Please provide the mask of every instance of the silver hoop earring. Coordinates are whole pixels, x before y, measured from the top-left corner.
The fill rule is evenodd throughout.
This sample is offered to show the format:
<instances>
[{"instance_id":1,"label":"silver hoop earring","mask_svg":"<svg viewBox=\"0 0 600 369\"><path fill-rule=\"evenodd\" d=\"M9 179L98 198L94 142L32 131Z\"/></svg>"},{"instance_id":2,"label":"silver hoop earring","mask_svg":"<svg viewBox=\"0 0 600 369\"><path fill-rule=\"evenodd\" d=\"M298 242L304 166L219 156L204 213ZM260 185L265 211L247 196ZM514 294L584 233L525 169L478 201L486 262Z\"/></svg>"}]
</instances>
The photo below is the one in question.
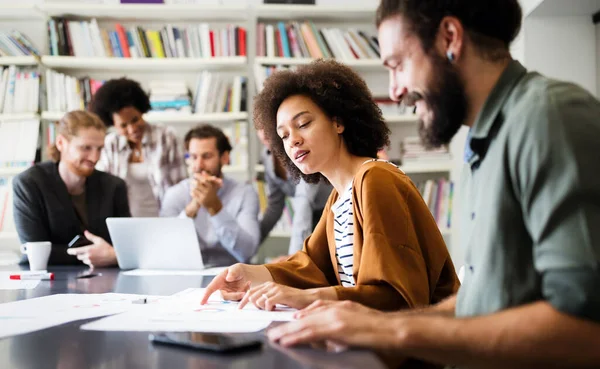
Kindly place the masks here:
<instances>
[{"instance_id":1,"label":"silver hoop earring","mask_svg":"<svg viewBox=\"0 0 600 369\"><path fill-rule=\"evenodd\" d=\"M448 59L450 63L454 62L455 57L453 53L450 51L448 51L447 54L447 59Z\"/></svg>"}]
</instances>

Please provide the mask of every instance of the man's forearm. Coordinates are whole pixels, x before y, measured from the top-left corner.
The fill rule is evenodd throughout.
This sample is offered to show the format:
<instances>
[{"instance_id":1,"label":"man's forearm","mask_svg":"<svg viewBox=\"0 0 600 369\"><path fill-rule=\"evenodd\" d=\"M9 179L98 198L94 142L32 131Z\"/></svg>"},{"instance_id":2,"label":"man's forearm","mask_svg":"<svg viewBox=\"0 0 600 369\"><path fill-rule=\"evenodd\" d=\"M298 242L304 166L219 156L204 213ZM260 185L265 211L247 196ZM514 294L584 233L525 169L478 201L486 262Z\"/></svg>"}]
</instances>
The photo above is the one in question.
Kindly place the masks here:
<instances>
[{"instance_id":1,"label":"man's forearm","mask_svg":"<svg viewBox=\"0 0 600 369\"><path fill-rule=\"evenodd\" d=\"M424 307L420 308L416 308L407 310L401 310L396 312L388 313L391 316L397 317L401 317L407 315L436 315L448 317L455 317L456 294L444 300L437 304Z\"/></svg>"},{"instance_id":2,"label":"man's forearm","mask_svg":"<svg viewBox=\"0 0 600 369\"><path fill-rule=\"evenodd\" d=\"M430 315L398 317L392 324L396 327L398 347L402 353L412 357L446 365L455 365L473 368L499 369L510 368L570 368L597 368L600 363L600 324L574 318L559 312L546 302L538 302L529 305L504 311L486 316L461 319Z\"/></svg>"}]
</instances>

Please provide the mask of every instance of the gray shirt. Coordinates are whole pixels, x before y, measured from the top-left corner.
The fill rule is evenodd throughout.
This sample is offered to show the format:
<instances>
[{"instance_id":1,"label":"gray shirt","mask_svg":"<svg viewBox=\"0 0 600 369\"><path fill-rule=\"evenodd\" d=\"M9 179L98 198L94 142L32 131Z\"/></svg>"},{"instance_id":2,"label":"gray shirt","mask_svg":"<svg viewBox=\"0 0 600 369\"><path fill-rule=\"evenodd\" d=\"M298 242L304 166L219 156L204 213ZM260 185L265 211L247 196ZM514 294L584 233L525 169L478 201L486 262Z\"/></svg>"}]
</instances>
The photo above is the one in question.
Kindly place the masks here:
<instances>
[{"instance_id":1,"label":"gray shirt","mask_svg":"<svg viewBox=\"0 0 600 369\"><path fill-rule=\"evenodd\" d=\"M239 262L248 262L258 249L260 234L258 219L258 196L251 185L238 183L231 179L224 177L223 186L219 189L217 194L222 203L223 207L216 215L211 216L204 207L200 208L194 220L195 225L202 253L203 262L208 265L221 266L230 265ZM186 217L185 208L191 201L190 188L190 180L187 179L168 189L165 195L160 212L161 217Z\"/></svg>"},{"instance_id":2,"label":"gray shirt","mask_svg":"<svg viewBox=\"0 0 600 369\"><path fill-rule=\"evenodd\" d=\"M294 217L292 221L292 231L288 253L292 254L302 249L304 241L312 232L314 226L319 219L326 202L332 190L332 186L324 182L317 184L309 184L302 180L297 184L290 178L285 180L276 176L272 153L265 148L260 155L265 169L265 178L268 194L268 204L260 223L261 235L261 242L265 239L281 217L285 204L286 197L293 198Z\"/></svg>"},{"instance_id":3,"label":"gray shirt","mask_svg":"<svg viewBox=\"0 0 600 369\"><path fill-rule=\"evenodd\" d=\"M461 213L461 243L465 252L465 277L458 294L456 312L458 316L483 315L544 299L560 312L600 322L600 178L598 174L600 134L600 102L580 87L546 78L536 73L529 73L514 60L505 71L488 98L471 131L468 146L471 152L463 171Z\"/></svg>"}]
</instances>

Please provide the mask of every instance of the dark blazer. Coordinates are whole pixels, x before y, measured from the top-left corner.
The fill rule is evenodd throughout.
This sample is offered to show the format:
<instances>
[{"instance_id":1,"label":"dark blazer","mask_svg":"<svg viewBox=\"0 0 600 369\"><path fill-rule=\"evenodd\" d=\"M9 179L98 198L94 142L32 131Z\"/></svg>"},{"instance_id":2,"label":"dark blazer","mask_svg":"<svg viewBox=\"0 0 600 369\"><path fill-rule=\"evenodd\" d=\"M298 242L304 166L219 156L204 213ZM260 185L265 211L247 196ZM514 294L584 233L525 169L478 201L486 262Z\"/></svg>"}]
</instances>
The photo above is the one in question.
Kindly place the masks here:
<instances>
[{"instance_id":1,"label":"dark blazer","mask_svg":"<svg viewBox=\"0 0 600 369\"><path fill-rule=\"evenodd\" d=\"M50 162L44 162L35 165L14 178L13 182L14 200L13 199L15 225L21 242L48 241L52 242L52 252L50 257L49 264L80 264L77 258L66 253L67 245L76 235L82 233L80 222L66 187L58 172L58 163ZM86 179L85 188L87 207L88 231L103 238L111 244L106 222L106 217L130 217L126 183L121 179L110 174L96 170ZM23 261L27 260L25 255Z\"/></svg>"}]
</instances>

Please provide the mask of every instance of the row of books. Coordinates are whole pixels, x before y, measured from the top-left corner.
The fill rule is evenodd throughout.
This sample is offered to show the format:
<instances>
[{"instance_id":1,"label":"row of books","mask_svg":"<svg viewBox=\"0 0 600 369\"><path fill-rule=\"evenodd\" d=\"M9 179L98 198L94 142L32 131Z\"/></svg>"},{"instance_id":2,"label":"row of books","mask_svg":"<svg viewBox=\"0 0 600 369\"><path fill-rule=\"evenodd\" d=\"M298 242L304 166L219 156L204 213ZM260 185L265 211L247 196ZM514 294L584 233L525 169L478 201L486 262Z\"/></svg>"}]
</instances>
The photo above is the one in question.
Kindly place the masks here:
<instances>
[{"instance_id":1,"label":"row of books","mask_svg":"<svg viewBox=\"0 0 600 369\"><path fill-rule=\"evenodd\" d=\"M379 59L380 53L377 38L362 30L350 29L343 31L338 28L324 28L318 29L311 20L302 23L296 22L280 22L275 25L261 23L257 24L257 55L271 57L304 58L334 58L342 60L367 59Z\"/></svg>"},{"instance_id":2,"label":"row of books","mask_svg":"<svg viewBox=\"0 0 600 369\"><path fill-rule=\"evenodd\" d=\"M35 159L37 146L39 135L40 119L28 119L26 120L9 120L0 122L0 168L21 168L29 166L33 163Z\"/></svg>"},{"instance_id":3,"label":"row of books","mask_svg":"<svg viewBox=\"0 0 600 369\"><path fill-rule=\"evenodd\" d=\"M441 178L437 180L429 180L415 184L417 187L434 218L439 228L443 230L451 228L452 206L452 201L454 189L454 183L444 178Z\"/></svg>"},{"instance_id":4,"label":"row of books","mask_svg":"<svg viewBox=\"0 0 600 369\"><path fill-rule=\"evenodd\" d=\"M0 69L0 112L4 114L26 113L38 111L40 91L40 77L39 72L32 68L20 68L12 65L6 68Z\"/></svg>"},{"instance_id":5,"label":"row of books","mask_svg":"<svg viewBox=\"0 0 600 369\"><path fill-rule=\"evenodd\" d=\"M447 146L443 146L439 148L427 150L422 143L421 139L415 135L410 137L405 137L401 142L402 163L405 164L413 162L419 162L432 160L435 161L451 160L451 155Z\"/></svg>"},{"instance_id":6,"label":"row of books","mask_svg":"<svg viewBox=\"0 0 600 369\"><path fill-rule=\"evenodd\" d=\"M90 21L79 21L63 19L51 19L48 23L50 54L54 56L102 57L139 58L182 58L189 57L200 58L246 56L246 30L242 27L228 25L222 28L210 28L207 23L182 27L174 27L170 24L158 30L145 29L140 26L134 26L127 28L116 22L114 30L100 28L95 18Z\"/></svg>"},{"instance_id":7,"label":"row of books","mask_svg":"<svg viewBox=\"0 0 600 369\"><path fill-rule=\"evenodd\" d=\"M198 77L195 89L195 112L200 114L204 113L223 112L241 112L247 110L247 78L243 76L237 76L233 77L218 73L212 73L204 70Z\"/></svg>"},{"instance_id":8,"label":"row of books","mask_svg":"<svg viewBox=\"0 0 600 369\"><path fill-rule=\"evenodd\" d=\"M17 30L12 30L9 32L0 31L0 57L5 56L40 56L40 53L31 40Z\"/></svg>"},{"instance_id":9,"label":"row of books","mask_svg":"<svg viewBox=\"0 0 600 369\"><path fill-rule=\"evenodd\" d=\"M169 81L150 81L149 86L149 96L152 112L169 112L192 113L192 103L189 91L186 85L185 81L177 80L173 80Z\"/></svg>"},{"instance_id":10,"label":"row of books","mask_svg":"<svg viewBox=\"0 0 600 369\"><path fill-rule=\"evenodd\" d=\"M277 71L289 69L295 70L296 66L279 65L265 65L255 64L253 69L253 73L255 78L256 91L260 92L267 78Z\"/></svg>"},{"instance_id":11,"label":"row of books","mask_svg":"<svg viewBox=\"0 0 600 369\"><path fill-rule=\"evenodd\" d=\"M96 91L103 85L104 81L90 78L81 78L81 79L47 69L45 81L47 104L47 110L55 112L64 112L68 111L86 109Z\"/></svg>"}]
</instances>

